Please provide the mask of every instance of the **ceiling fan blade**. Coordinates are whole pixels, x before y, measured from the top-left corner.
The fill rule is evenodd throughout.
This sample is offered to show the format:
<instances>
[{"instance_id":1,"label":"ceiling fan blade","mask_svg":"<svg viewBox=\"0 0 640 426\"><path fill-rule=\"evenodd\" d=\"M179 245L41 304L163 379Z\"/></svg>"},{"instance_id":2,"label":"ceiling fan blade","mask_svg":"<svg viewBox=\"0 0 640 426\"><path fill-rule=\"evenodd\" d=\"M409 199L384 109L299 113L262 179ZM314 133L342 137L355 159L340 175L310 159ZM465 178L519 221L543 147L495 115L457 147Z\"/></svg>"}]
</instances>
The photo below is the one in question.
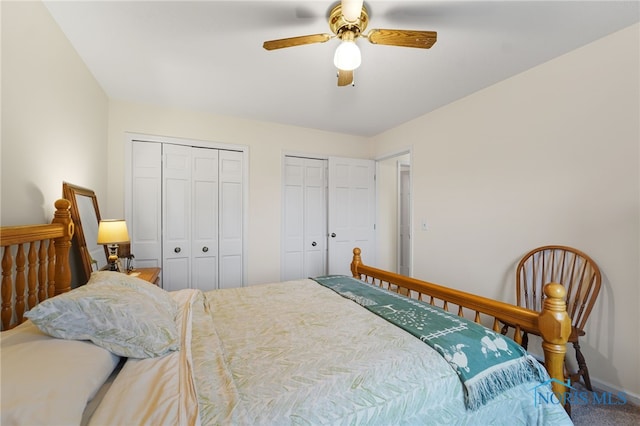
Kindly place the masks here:
<instances>
[{"instance_id":1,"label":"ceiling fan blade","mask_svg":"<svg viewBox=\"0 0 640 426\"><path fill-rule=\"evenodd\" d=\"M427 49L433 46L437 39L437 33L432 31L397 30L389 29L375 29L370 31L367 37L371 43L376 44L396 46L419 48Z\"/></svg>"},{"instance_id":2,"label":"ceiling fan blade","mask_svg":"<svg viewBox=\"0 0 640 426\"><path fill-rule=\"evenodd\" d=\"M328 34L316 34L314 35L309 35L275 40L267 41L266 40L263 44L264 49L269 50L291 47L310 44L317 43L322 43L329 40L333 37Z\"/></svg>"},{"instance_id":3,"label":"ceiling fan blade","mask_svg":"<svg viewBox=\"0 0 640 426\"><path fill-rule=\"evenodd\" d=\"M338 86L346 86L352 84L353 84L354 78L354 71L352 70L347 71L345 70L338 69Z\"/></svg>"}]
</instances>

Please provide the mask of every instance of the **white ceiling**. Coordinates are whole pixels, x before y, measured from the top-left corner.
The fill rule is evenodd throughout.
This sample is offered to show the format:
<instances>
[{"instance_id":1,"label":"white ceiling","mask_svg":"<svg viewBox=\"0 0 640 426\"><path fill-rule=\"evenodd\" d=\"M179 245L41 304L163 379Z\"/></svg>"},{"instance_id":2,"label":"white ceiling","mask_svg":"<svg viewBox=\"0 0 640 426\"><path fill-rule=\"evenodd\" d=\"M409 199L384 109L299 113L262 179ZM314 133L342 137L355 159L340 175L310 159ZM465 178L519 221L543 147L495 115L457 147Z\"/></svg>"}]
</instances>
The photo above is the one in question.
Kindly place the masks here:
<instances>
[{"instance_id":1,"label":"white ceiling","mask_svg":"<svg viewBox=\"0 0 640 426\"><path fill-rule=\"evenodd\" d=\"M326 18L335 1L111 1L45 1L46 6L110 98L189 109L363 136L375 135L639 21L639 1L601 1L366 1L370 19L369 28L388 28L438 31L438 42L429 50L373 45L364 39L357 40L362 52L362 66L355 71L355 86L338 87L332 58L339 41L267 51L262 48L262 41L310 34L330 33Z\"/></svg>"}]
</instances>

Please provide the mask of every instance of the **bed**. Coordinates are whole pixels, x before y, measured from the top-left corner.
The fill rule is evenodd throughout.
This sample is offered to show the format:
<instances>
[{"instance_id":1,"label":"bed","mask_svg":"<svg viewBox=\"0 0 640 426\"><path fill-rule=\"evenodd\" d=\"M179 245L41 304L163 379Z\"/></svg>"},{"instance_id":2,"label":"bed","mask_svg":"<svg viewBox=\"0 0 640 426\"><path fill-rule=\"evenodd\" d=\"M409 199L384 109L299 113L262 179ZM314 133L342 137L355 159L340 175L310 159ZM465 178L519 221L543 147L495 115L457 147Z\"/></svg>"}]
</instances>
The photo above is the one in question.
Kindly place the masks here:
<instances>
[{"instance_id":1,"label":"bed","mask_svg":"<svg viewBox=\"0 0 640 426\"><path fill-rule=\"evenodd\" d=\"M50 225L2 228L2 391L1 424L146 424L153 425L232 424L236 425L311 424L572 424L562 404L564 392L563 360L570 324L564 305L564 288L551 284L546 287L545 309L540 313L366 266L357 247L351 262L352 277L331 276L207 292L186 289L170 293L141 280L115 272L95 272L87 285L72 290L68 255L73 228L67 200L57 200L55 217ZM547 372L517 345L522 332L536 330L542 335ZM513 382L504 386L502 378L475 388L480 379L504 372L502 361L494 361L507 353L514 355L508 361ZM514 341L498 333L505 322L515 328ZM476 346L482 355L464 358L465 346ZM477 333L477 337L457 336L453 329ZM440 321L449 321L444 328L428 328ZM477 367L486 361L491 367Z\"/></svg>"}]
</instances>

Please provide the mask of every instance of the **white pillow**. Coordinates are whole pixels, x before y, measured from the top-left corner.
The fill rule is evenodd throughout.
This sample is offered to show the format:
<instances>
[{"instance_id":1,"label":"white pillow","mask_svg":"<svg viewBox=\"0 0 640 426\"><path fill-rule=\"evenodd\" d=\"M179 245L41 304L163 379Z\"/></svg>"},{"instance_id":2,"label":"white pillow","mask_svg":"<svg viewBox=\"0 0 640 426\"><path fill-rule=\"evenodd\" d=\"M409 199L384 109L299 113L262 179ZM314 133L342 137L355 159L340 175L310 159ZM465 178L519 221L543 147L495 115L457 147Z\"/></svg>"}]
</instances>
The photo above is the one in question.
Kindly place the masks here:
<instances>
[{"instance_id":1,"label":"white pillow","mask_svg":"<svg viewBox=\"0 0 640 426\"><path fill-rule=\"evenodd\" d=\"M58 338L77 340L89 340L117 355L136 358L144 358L160 356L179 349L178 332L174 320L176 311L172 309L172 305L156 292L141 291L139 284L125 285L121 282L113 282L107 280L80 287L46 300L24 315L30 319L44 332ZM140 281L146 286L145 290L152 288L151 284ZM167 298L172 300L169 294L158 288L158 291L165 293Z\"/></svg>"},{"instance_id":2,"label":"white pillow","mask_svg":"<svg viewBox=\"0 0 640 426\"><path fill-rule=\"evenodd\" d=\"M43 333L29 320L21 325L0 335L0 363L2 367L2 383L0 419L1 426L24 425L76 425L80 424L86 404L95 395L117 364L120 358L106 350L88 342L63 340L54 338Z\"/></svg>"}]
</instances>

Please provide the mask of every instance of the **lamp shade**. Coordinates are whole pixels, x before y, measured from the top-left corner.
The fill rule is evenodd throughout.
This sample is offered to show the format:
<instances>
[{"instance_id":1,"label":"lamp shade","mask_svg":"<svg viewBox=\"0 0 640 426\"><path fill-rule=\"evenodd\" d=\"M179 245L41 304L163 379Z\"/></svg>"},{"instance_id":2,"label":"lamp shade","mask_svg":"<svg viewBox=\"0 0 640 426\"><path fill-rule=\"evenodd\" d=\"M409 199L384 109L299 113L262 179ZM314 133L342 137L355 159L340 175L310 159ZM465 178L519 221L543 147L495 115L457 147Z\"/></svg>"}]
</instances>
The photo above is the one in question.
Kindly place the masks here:
<instances>
[{"instance_id":1,"label":"lamp shade","mask_svg":"<svg viewBox=\"0 0 640 426\"><path fill-rule=\"evenodd\" d=\"M99 224L97 240L97 244L116 244L129 242L129 236L125 220L101 220Z\"/></svg>"}]
</instances>

